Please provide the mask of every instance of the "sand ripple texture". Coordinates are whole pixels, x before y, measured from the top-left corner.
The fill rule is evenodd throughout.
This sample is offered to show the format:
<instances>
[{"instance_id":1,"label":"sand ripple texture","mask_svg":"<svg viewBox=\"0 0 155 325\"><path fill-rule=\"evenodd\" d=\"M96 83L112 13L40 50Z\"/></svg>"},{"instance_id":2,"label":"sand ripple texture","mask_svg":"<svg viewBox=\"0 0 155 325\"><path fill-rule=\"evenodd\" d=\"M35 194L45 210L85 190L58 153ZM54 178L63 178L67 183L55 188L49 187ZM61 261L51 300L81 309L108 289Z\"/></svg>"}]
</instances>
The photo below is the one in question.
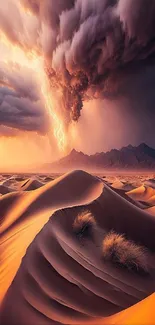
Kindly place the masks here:
<instances>
[{"instance_id":1,"label":"sand ripple texture","mask_svg":"<svg viewBox=\"0 0 155 325\"><path fill-rule=\"evenodd\" d=\"M0 201L1 219L1 236L0 278L1 296L0 324L26 325L31 324L127 324L155 324L154 296L155 286L155 218L149 211L153 206L147 206L142 203L154 196L154 190L151 186L151 179L147 184L143 184L136 189L131 186L120 185L120 180L116 182L114 188L100 177L93 176L82 171L75 171L46 182L42 179L38 179L35 183L35 188L26 187L26 180L18 182L12 191L2 196ZM132 190L126 192L127 187Z\"/></svg>"}]
</instances>

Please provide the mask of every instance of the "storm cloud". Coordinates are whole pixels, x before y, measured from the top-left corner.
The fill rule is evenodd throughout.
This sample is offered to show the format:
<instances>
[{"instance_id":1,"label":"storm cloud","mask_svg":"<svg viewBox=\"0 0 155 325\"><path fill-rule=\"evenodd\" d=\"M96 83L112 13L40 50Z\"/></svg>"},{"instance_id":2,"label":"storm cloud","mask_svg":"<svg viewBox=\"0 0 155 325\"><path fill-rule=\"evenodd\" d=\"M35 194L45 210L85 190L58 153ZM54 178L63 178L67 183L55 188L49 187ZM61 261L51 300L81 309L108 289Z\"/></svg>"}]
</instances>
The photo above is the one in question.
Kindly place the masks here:
<instances>
[{"instance_id":1,"label":"storm cloud","mask_svg":"<svg viewBox=\"0 0 155 325\"><path fill-rule=\"evenodd\" d=\"M26 0L4 0L0 5L0 36L4 34L8 41L16 48L22 49L24 54L31 59L41 57L44 62L44 68L48 81L48 90L51 94L51 108L65 127L63 131L70 137L69 129L72 125L80 131L76 138L83 134L81 142L88 136L94 137L93 130L100 125L100 129L113 129L117 114L120 122L120 129L125 130L120 135L117 143L115 143L116 134L110 142L110 136L108 132L109 143L107 149L114 146L123 145L122 141L135 143L152 139L154 135L155 103L154 89L155 77L155 38L154 34L155 26L155 0L148 0ZM54 118L53 125L49 125L49 117L45 107L45 100L41 92L43 81L36 72L18 64L0 62L0 124L2 129L11 128L44 133L50 128L54 128ZM102 132L104 136L97 136L93 146L94 152L102 147L103 137L107 136ZM128 121L130 115L134 125L134 131L131 137L130 128L125 125ZM101 112L105 105L109 113ZM97 109L94 100L99 104L100 109ZM121 113L126 117L122 122ZM91 128L87 122L91 119ZM79 121L79 123L72 123L72 121ZM115 118L112 121L112 113ZM93 129L93 123L97 125ZM70 143L72 139L66 139ZM93 110L92 115L88 115Z\"/></svg>"},{"instance_id":2,"label":"storm cloud","mask_svg":"<svg viewBox=\"0 0 155 325\"><path fill-rule=\"evenodd\" d=\"M33 71L27 68L21 66L17 64L10 64L10 67L1 61L0 66L0 125L9 127L25 131L35 131L41 133L45 133L48 128L48 118L41 95L38 84L36 81Z\"/></svg>"},{"instance_id":3,"label":"storm cloud","mask_svg":"<svg viewBox=\"0 0 155 325\"><path fill-rule=\"evenodd\" d=\"M31 11L38 20L41 27L40 34L40 42L45 60L45 67L51 88L51 92L61 92L62 110L66 123L68 123L72 120L78 120L84 101L94 98L113 98L118 96L121 92L120 82L124 75L130 70L134 71L135 67L140 67L154 62L155 42L154 32L155 26L155 4L154 0L149 0L149 5L147 0L58 0L47 0L43 1L39 0L21 0L22 5Z\"/></svg>"}]
</instances>

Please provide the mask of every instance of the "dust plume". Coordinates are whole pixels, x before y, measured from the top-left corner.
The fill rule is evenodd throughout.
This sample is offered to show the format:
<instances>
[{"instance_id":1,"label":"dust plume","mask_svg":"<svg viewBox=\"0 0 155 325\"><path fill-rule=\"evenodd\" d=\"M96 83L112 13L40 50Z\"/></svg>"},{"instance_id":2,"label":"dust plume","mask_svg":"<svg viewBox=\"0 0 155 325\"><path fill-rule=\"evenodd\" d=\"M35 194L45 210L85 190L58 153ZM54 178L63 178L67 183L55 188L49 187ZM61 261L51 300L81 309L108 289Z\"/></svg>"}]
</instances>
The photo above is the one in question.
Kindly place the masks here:
<instances>
[{"instance_id":1,"label":"dust plume","mask_svg":"<svg viewBox=\"0 0 155 325\"><path fill-rule=\"evenodd\" d=\"M38 19L41 27L40 34L40 41L42 48L45 61L45 69L50 85L51 92L61 98L61 115L67 125L73 120L77 121L80 116L83 102L95 98L112 98L118 94L118 83L128 68L132 69L136 66L147 64L148 59L151 60L155 50L154 28L155 26L154 16L155 10L155 4L153 0L150 0L149 4L144 0L84 0L48 0L44 1L38 0L33 1L29 0L21 0L22 5L28 10L32 12Z\"/></svg>"}]
</instances>

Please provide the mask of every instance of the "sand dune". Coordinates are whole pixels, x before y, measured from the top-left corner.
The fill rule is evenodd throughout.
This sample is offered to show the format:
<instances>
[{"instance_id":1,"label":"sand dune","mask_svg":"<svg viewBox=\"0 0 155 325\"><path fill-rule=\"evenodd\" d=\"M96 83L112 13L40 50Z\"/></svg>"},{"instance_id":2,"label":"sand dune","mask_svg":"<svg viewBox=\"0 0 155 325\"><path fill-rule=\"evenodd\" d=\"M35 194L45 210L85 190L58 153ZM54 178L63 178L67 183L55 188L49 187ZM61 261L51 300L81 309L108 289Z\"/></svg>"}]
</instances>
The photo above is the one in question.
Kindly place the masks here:
<instances>
[{"instance_id":1,"label":"sand dune","mask_svg":"<svg viewBox=\"0 0 155 325\"><path fill-rule=\"evenodd\" d=\"M4 195L5 194L12 192L13 190L7 186L3 185L0 185L0 194Z\"/></svg>"},{"instance_id":2,"label":"sand dune","mask_svg":"<svg viewBox=\"0 0 155 325\"><path fill-rule=\"evenodd\" d=\"M4 295L12 280L16 272L28 246L50 217L55 210L67 206L72 206L76 204L83 204L89 202L101 193L103 185L99 180L82 172L73 172L57 179L36 190L25 192L12 193L2 197L0 201L1 219L2 222L1 227L1 234L0 239L1 243L0 266L0 271L2 275L0 279L0 285L1 289L0 294L1 300Z\"/></svg>"},{"instance_id":3,"label":"sand dune","mask_svg":"<svg viewBox=\"0 0 155 325\"><path fill-rule=\"evenodd\" d=\"M54 179L51 177L45 177L44 180L44 182L48 182Z\"/></svg>"},{"instance_id":4,"label":"sand dune","mask_svg":"<svg viewBox=\"0 0 155 325\"><path fill-rule=\"evenodd\" d=\"M151 187L148 187L143 185L139 187L127 192L126 194L132 198L133 199L138 201L142 201L146 202L152 197L155 195L155 189Z\"/></svg>"},{"instance_id":5,"label":"sand dune","mask_svg":"<svg viewBox=\"0 0 155 325\"><path fill-rule=\"evenodd\" d=\"M124 181L124 182L117 179L117 180L113 182L111 186L116 189L120 189L125 191L127 191L125 192L130 191L134 189L134 186L131 184Z\"/></svg>"},{"instance_id":6,"label":"sand dune","mask_svg":"<svg viewBox=\"0 0 155 325\"><path fill-rule=\"evenodd\" d=\"M147 203L153 206L155 205L155 195L151 196L147 201Z\"/></svg>"},{"instance_id":7,"label":"sand dune","mask_svg":"<svg viewBox=\"0 0 155 325\"><path fill-rule=\"evenodd\" d=\"M19 182L12 176L13 177L6 178L8 179L3 179L1 182L1 186L4 186L6 188L11 189L11 191L18 189Z\"/></svg>"},{"instance_id":8,"label":"sand dune","mask_svg":"<svg viewBox=\"0 0 155 325\"><path fill-rule=\"evenodd\" d=\"M154 178L152 179L147 179L144 184L144 185L149 186L153 188L155 188L155 179Z\"/></svg>"},{"instance_id":9,"label":"sand dune","mask_svg":"<svg viewBox=\"0 0 155 325\"><path fill-rule=\"evenodd\" d=\"M0 238L1 242L0 279L1 297L3 301L1 309L1 324L18 324L22 325L33 324L125 324L155 324L154 306L155 298L152 294L155 290L155 259L154 255L155 247L155 218L150 214L150 209L142 210L130 199L131 195L128 200L121 193L122 189L113 189L104 183L98 178L81 171L76 171L62 176L37 189L15 192L4 195L0 198L1 222L1 233ZM120 253L121 246L117 246L120 260L112 259L108 260L104 258L103 250L105 237L112 231L126 237L126 250ZM153 188L146 189L143 185L140 189L132 190L134 197L152 197ZM139 265L145 257L146 269L142 273ZM86 215L92 215L88 219ZM135 251L131 252L131 246ZM127 260L128 264L122 264Z\"/></svg>"},{"instance_id":10,"label":"sand dune","mask_svg":"<svg viewBox=\"0 0 155 325\"><path fill-rule=\"evenodd\" d=\"M26 180L26 176L22 175L24 176L16 176L14 177L15 181L20 182Z\"/></svg>"},{"instance_id":11,"label":"sand dune","mask_svg":"<svg viewBox=\"0 0 155 325\"><path fill-rule=\"evenodd\" d=\"M44 185L43 183L38 180L34 178L29 178L31 179L28 179L24 181L20 184L20 188L18 188L24 191L29 191L34 190Z\"/></svg>"}]
</instances>

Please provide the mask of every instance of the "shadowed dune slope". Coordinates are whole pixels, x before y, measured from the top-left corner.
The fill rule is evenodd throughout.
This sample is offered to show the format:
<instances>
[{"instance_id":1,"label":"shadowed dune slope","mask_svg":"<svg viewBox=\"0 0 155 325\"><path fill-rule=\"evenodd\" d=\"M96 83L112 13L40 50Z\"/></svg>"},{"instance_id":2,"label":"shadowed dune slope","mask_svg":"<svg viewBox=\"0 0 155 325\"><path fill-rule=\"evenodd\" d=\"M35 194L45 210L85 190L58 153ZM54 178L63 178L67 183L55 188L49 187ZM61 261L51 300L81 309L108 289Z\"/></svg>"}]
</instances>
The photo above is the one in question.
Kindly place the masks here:
<instances>
[{"instance_id":1,"label":"shadowed dune slope","mask_svg":"<svg viewBox=\"0 0 155 325\"><path fill-rule=\"evenodd\" d=\"M144 184L144 185L149 186L155 189L155 179L151 178L153 179L147 179Z\"/></svg>"},{"instance_id":2,"label":"shadowed dune slope","mask_svg":"<svg viewBox=\"0 0 155 325\"><path fill-rule=\"evenodd\" d=\"M154 217L130 202L96 178L82 171L77 171L65 175L36 190L20 194L10 212L3 218L1 239L3 248L1 274L1 286L3 290L3 297L7 288L9 287L2 304L1 311L1 324L8 325L11 320L11 325L44 324L132 324L155 324L154 304L155 300L153 293L155 289L155 221ZM109 253L109 259L105 258L105 241L112 232L119 235L113 236L111 247L115 247L115 253L119 252L119 263L113 258L113 254ZM123 238L126 256L124 257L120 238ZM145 258L145 267L142 267L145 272L141 272L139 267L142 262L144 266L144 256ZM133 269L127 259L135 263ZM13 268L13 273L9 270Z\"/></svg>"},{"instance_id":3,"label":"shadowed dune slope","mask_svg":"<svg viewBox=\"0 0 155 325\"><path fill-rule=\"evenodd\" d=\"M14 190L12 190L8 187L4 185L0 185L0 194L4 195L13 191Z\"/></svg>"}]
</instances>

